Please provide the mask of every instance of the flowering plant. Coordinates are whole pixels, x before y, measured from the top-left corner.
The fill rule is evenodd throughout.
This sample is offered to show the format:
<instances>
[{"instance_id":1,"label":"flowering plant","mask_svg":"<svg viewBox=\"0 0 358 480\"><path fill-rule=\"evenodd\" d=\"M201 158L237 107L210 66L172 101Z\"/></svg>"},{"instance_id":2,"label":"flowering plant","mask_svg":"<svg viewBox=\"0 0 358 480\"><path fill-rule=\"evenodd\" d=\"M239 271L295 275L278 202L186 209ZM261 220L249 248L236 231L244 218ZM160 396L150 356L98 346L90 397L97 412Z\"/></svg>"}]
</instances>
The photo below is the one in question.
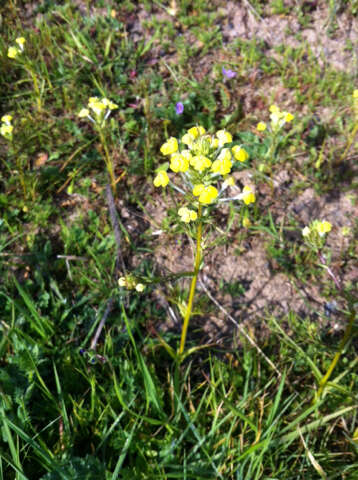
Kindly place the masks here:
<instances>
[{"instance_id":1,"label":"flowering plant","mask_svg":"<svg viewBox=\"0 0 358 480\"><path fill-rule=\"evenodd\" d=\"M90 97L86 108L81 109L78 114L78 118L88 118L94 125L97 131L104 151L104 155L103 157L110 177L112 190L115 195L117 181L115 177L113 163L108 148L105 132L106 122L112 111L118 108L118 105L114 103L105 97L101 99L97 97Z\"/></svg>"},{"instance_id":2,"label":"flowering plant","mask_svg":"<svg viewBox=\"0 0 358 480\"><path fill-rule=\"evenodd\" d=\"M322 250L325 244L326 236L332 229L332 224L325 220L313 220L310 225L303 228L302 233L306 244L317 256L320 262L320 266L325 269L328 274L334 282L337 291L336 298L340 297L346 302L348 309L346 312L348 319L343 337L339 343L338 349L325 374L319 380L319 387L315 396L314 403L320 399L335 368L348 342L352 335L354 322L356 317L357 299L349 290L345 288L340 278L330 267Z\"/></svg>"},{"instance_id":3,"label":"flowering plant","mask_svg":"<svg viewBox=\"0 0 358 480\"><path fill-rule=\"evenodd\" d=\"M12 119L12 116L7 114L7 115L2 116L1 121L0 134L8 140L11 141L12 139L13 131L13 127L11 123Z\"/></svg>"},{"instance_id":4,"label":"flowering plant","mask_svg":"<svg viewBox=\"0 0 358 480\"><path fill-rule=\"evenodd\" d=\"M19 37L15 39L16 46L10 46L8 49L7 56L12 60L16 60L19 65L25 70L31 79L36 97L38 109L40 112L42 108L41 90L38 78L35 67L33 63L30 58L26 54L25 50L26 38L24 37Z\"/></svg>"},{"instance_id":5,"label":"flowering plant","mask_svg":"<svg viewBox=\"0 0 358 480\"><path fill-rule=\"evenodd\" d=\"M8 49L8 51L7 56L12 59L16 58L19 55L24 51L24 46L26 42L26 39L23 37L17 37L15 41L17 45L18 46L10 46Z\"/></svg>"},{"instance_id":6,"label":"flowering plant","mask_svg":"<svg viewBox=\"0 0 358 480\"><path fill-rule=\"evenodd\" d=\"M202 126L194 126L185 133L180 140L171 136L162 146L160 150L163 155L169 157L169 162L159 168L153 182L155 187L165 187L169 185L184 196L186 204L181 206L177 211L180 222L193 223L196 237L196 247L194 263L194 270L187 305L183 313L184 317L179 351L179 360L183 357L187 331L192 310L197 279L202 259L203 217L209 214L208 206L216 206L223 202L241 200L247 205L255 202L256 198L254 188L247 184L241 192L235 185L234 179L230 174L235 163L248 161L249 156L246 150L240 145L232 146L233 140L232 136L227 130L219 130L213 135L208 134ZM224 197L224 193L229 186L237 189L239 193L230 197ZM167 173L168 168L173 173Z\"/></svg>"},{"instance_id":7,"label":"flowering plant","mask_svg":"<svg viewBox=\"0 0 358 480\"><path fill-rule=\"evenodd\" d=\"M309 226L305 226L302 231L302 234L306 242L313 250L318 251L324 246L326 234L330 232L332 228L332 224L327 221L323 220L325 221L314 220Z\"/></svg>"},{"instance_id":8,"label":"flowering plant","mask_svg":"<svg viewBox=\"0 0 358 480\"><path fill-rule=\"evenodd\" d=\"M286 111L281 111L277 105L271 105L269 109L270 113L270 122L268 125L265 121L261 121L257 124L256 128L258 132L265 132L270 145L265 155L265 160L271 163L275 157L275 153L278 146L283 138L281 134L285 125L290 123L294 120L294 115ZM259 171L264 172L270 172L270 166L265 162L259 165Z\"/></svg>"},{"instance_id":9,"label":"flowering plant","mask_svg":"<svg viewBox=\"0 0 358 480\"><path fill-rule=\"evenodd\" d=\"M255 194L252 186L245 186L242 192L230 198L223 198L224 191L230 186L235 186L233 178L230 174L235 161L244 162L250 157L243 147L237 145L230 147L226 145L233 143L232 135L227 130L219 130L213 135L209 135L202 126L195 126L188 130L186 134L179 140L172 136L161 146L161 153L170 158L169 169L180 176L179 183L176 178L170 178L167 172L168 164L161 166L153 182L156 187L165 187L169 184L177 191L186 195L197 211L200 205L208 205L233 200L243 200L246 205L255 202Z\"/></svg>"}]
</instances>

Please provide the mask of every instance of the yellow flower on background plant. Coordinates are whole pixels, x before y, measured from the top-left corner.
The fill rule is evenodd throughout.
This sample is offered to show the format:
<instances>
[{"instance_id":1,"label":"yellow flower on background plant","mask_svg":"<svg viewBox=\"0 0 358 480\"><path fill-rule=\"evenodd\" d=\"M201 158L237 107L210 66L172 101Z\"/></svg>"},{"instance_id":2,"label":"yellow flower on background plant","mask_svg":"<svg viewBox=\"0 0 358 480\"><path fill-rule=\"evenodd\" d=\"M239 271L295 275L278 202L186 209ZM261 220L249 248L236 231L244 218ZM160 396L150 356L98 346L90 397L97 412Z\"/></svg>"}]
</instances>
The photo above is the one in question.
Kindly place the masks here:
<instances>
[{"instance_id":1,"label":"yellow flower on background plant","mask_svg":"<svg viewBox=\"0 0 358 480\"><path fill-rule=\"evenodd\" d=\"M186 207L182 207L178 210L178 214L181 218L181 221L188 223L191 221L195 221L197 218L197 212L196 212L193 210L189 209Z\"/></svg>"},{"instance_id":2,"label":"yellow flower on background plant","mask_svg":"<svg viewBox=\"0 0 358 480\"><path fill-rule=\"evenodd\" d=\"M140 293L144 291L145 287L142 283L138 283L135 287L135 290Z\"/></svg>"},{"instance_id":3,"label":"yellow flower on background plant","mask_svg":"<svg viewBox=\"0 0 358 480\"><path fill-rule=\"evenodd\" d=\"M302 230L302 234L304 237L308 237L310 235L311 231L309 227L307 226L305 226Z\"/></svg>"},{"instance_id":4,"label":"yellow flower on background plant","mask_svg":"<svg viewBox=\"0 0 358 480\"><path fill-rule=\"evenodd\" d=\"M169 182L169 178L166 172L162 170L163 171L159 171L154 180L153 183L155 187L161 187L159 186L165 187L167 186Z\"/></svg>"},{"instance_id":5,"label":"yellow flower on background plant","mask_svg":"<svg viewBox=\"0 0 358 480\"><path fill-rule=\"evenodd\" d=\"M232 147L232 151L234 155L235 159L241 162L245 162L249 157L249 155L247 151L243 148L239 146L235 145L237 146Z\"/></svg>"},{"instance_id":6,"label":"yellow flower on background plant","mask_svg":"<svg viewBox=\"0 0 358 480\"><path fill-rule=\"evenodd\" d=\"M316 239L315 241L315 236L319 235L319 237L323 237L328 233L330 232L332 228L332 224L328 221L324 221L314 220L309 226L305 226L302 231L302 235L306 238L310 237L310 240L314 242L314 243L318 240Z\"/></svg>"},{"instance_id":7,"label":"yellow flower on background plant","mask_svg":"<svg viewBox=\"0 0 358 480\"><path fill-rule=\"evenodd\" d=\"M267 127L266 123L264 122L259 122L256 127L257 130L260 131L265 131Z\"/></svg>"},{"instance_id":8,"label":"yellow flower on background plant","mask_svg":"<svg viewBox=\"0 0 358 480\"><path fill-rule=\"evenodd\" d=\"M320 236L324 236L325 234L330 232L332 228L332 224L327 221L318 221L316 225L316 227L317 231Z\"/></svg>"},{"instance_id":9,"label":"yellow flower on background plant","mask_svg":"<svg viewBox=\"0 0 358 480\"><path fill-rule=\"evenodd\" d=\"M294 119L294 115L291 115L293 114L287 112L283 112L284 116L284 118L285 122L289 123L290 122Z\"/></svg>"},{"instance_id":10,"label":"yellow flower on background plant","mask_svg":"<svg viewBox=\"0 0 358 480\"><path fill-rule=\"evenodd\" d=\"M101 101L109 110L113 110L118 108L118 105L114 103L108 99L107 98L103 98Z\"/></svg>"},{"instance_id":11,"label":"yellow flower on background plant","mask_svg":"<svg viewBox=\"0 0 358 480\"><path fill-rule=\"evenodd\" d=\"M7 125L10 125L13 117L11 115L5 114L7 115L2 116L1 121Z\"/></svg>"},{"instance_id":12,"label":"yellow flower on background plant","mask_svg":"<svg viewBox=\"0 0 358 480\"><path fill-rule=\"evenodd\" d=\"M162 146L160 150L163 155L170 155L178 151L178 142L176 138L174 137L170 137Z\"/></svg>"},{"instance_id":13,"label":"yellow flower on background plant","mask_svg":"<svg viewBox=\"0 0 358 480\"><path fill-rule=\"evenodd\" d=\"M227 176L229 177L226 177L223 183L223 187L224 189L228 187L229 186L234 186L235 184L234 178L231 176Z\"/></svg>"},{"instance_id":14,"label":"yellow flower on background plant","mask_svg":"<svg viewBox=\"0 0 358 480\"><path fill-rule=\"evenodd\" d=\"M16 43L19 45L21 51L25 50L24 49L24 45L26 41L27 40L23 37L19 37L15 39Z\"/></svg>"},{"instance_id":15,"label":"yellow flower on background plant","mask_svg":"<svg viewBox=\"0 0 358 480\"><path fill-rule=\"evenodd\" d=\"M6 138L10 140L11 140L12 137L13 127L14 126L10 125L2 124L0 128L0 134Z\"/></svg>"},{"instance_id":16,"label":"yellow flower on background plant","mask_svg":"<svg viewBox=\"0 0 358 480\"><path fill-rule=\"evenodd\" d=\"M232 136L230 133L225 130L218 130L220 131L216 132L216 136L218 139L218 146L220 147L227 143L231 143L233 141Z\"/></svg>"},{"instance_id":17,"label":"yellow flower on background plant","mask_svg":"<svg viewBox=\"0 0 358 480\"><path fill-rule=\"evenodd\" d=\"M280 112L279 107L275 105L271 105L269 109L270 112L273 113L278 113Z\"/></svg>"},{"instance_id":18,"label":"yellow flower on background plant","mask_svg":"<svg viewBox=\"0 0 358 480\"><path fill-rule=\"evenodd\" d=\"M7 56L12 59L15 59L20 52L18 48L14 47L9 47L8 50Z\"/></svg>"},{"instance_id":19,"label":"yellow flower on background plant","mask_svg":"<svg viewBox=\"0 0 358 480\"><path fill-rule=\"evenodd\" d=\"M353 98L357 98L358 100L358 89L355 89L353 92Z\"/></svg>"},{"instance_id":20,"label":"yellow flower on background plant","mask_svg":"<svg viewBox=\"0 0 358 480\"><path fill-rule=\"evenodd\" d=\"M244 186L243 191L240 197L241 197L245 204L248 205L251 203L253 203L256 201L256 197L254 192L252 188L249 186Z\"/></svg>"},{"instance_id":21,"label":"yellow flower on background plant","mask_svg":"<svg viewBox=\"0 0 358 480\"><path fill-rule=\"evenodd\" d=\"M201 184L194 186L192 195L200 197L198 199L200 203L205 204L209 204L211 203L217 198L218 194L218 190L213 186L212 185L206 186L202 184Z\"/></svg>"},{"instance_id":22,"label":"yellow flower on background plant","mask_svg":"<svg viewBox=\"0 0 358 480\"><path fill-rule=\"evenodd\" d=\"M88 117L90 114L89 110L86 108L82 108L78 114L78 117L83 118Z\"/></svg>"}]
</instances>

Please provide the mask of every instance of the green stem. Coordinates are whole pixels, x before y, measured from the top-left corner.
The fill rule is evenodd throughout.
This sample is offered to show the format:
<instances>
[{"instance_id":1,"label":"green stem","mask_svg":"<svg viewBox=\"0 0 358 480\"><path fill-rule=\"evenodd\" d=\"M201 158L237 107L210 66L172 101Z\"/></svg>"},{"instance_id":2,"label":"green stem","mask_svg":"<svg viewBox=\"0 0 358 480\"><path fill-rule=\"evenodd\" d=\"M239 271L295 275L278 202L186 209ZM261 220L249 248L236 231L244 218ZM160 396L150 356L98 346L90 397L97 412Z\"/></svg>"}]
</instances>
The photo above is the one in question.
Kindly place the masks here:
<instances>
[{"instance_id":1,"label":"green stem","mask_svg":"<svg viewBox=\"0 0 358 480\"><path fill-rule=\"evenodd\" d=\"M105 136L101 128L99 128L99 130L100 140L104 150L105 155L104 158L107 170L109 174L110 178L113 195L116 195L116 182L114 174L113 164L109 153Z\"/></svg>"},{"instance_id":2,"label":"green stem","mask_svg":"<svg viewBox=\"0 0 358 480\"><path fill-rule=\"evenodd\" d=\"M356 135L358 131L358 122L353 129L348 141L347 146L343 153L339 159L337 165L338 163L338 165L342 163L346 157L347 154L350 149Z\"/></svg>"},{"instance_id":3,"label":"green stem","mask_svg":"<svg viewBox=\"0 0 358 480\"><path fill-rule=\"evenodd\" d=\"M179 352L179 356L183 355L184 350L187 332L190 318L192 310L195 291L199 269L202 255L201 256L202 225L202 206L199 202L198 215L198 223L196 239L196 249L194 265L194 273L191 284L187 306L183 324Z\"/></svg>"},{"instance_id":4,"label":"green stem","mask_svg":"<svg viewBox=\"0 0 358 480\"><path fill-rule=\"evenodd\" d=\"M332 373L339 360L348 341L351 336L354 321L356 313L353 307L351 311L348 324L343 337L339 345L338 350L333 359L326 373L320 382L319 388L317 393L315 401L319 400Z\"/></svg>"},{"instance_id":5,"label":"green stem","mask_svg":"<svg viewBox=\"0 0 358 480\"><path fill-rule=\"evenodd\" d=\"M38 110L41 111L42 109L41 93L39 87L36 75L32 68L28 65L24 67L29 74L31 76L34 87L35 92L37 97L37 102Z\"/></svg>"}]
</instances>

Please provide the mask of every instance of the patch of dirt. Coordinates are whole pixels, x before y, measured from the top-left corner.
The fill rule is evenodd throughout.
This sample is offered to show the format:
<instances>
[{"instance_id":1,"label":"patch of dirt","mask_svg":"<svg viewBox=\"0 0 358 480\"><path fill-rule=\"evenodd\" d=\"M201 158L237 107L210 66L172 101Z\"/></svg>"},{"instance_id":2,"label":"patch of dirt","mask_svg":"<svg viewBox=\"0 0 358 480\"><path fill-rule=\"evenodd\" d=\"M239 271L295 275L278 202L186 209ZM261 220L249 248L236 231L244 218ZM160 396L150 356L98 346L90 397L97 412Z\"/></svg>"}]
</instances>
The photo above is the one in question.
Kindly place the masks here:
<instances>
[{"instance_id":1,"label":"patch of dirt","mask_svg":"<svg viewBox=\"0 0 358 480\"><path fill-rule=\"evenodd\" d=\"M334 33L330 32L332 21L328 2L320 1L311 14L312 22L308 27L302 28L295 13L291 15L272 15L265 17L260 17L253 9L248 6L248 2L239 3L230 0L224 8L226 13L225 18L227 19L222 26L223 37L226 42L231 42L237 38L249 40L255 38L263 40L267 47L267 55L278 56L273 48L281 44L295 48L305 45L312 51L321 67L328 65L336 69L353 73L357 71L357 58L358 38L358 19L348 15L344 12L335 16Z\"/></svg>"}]
</instances>

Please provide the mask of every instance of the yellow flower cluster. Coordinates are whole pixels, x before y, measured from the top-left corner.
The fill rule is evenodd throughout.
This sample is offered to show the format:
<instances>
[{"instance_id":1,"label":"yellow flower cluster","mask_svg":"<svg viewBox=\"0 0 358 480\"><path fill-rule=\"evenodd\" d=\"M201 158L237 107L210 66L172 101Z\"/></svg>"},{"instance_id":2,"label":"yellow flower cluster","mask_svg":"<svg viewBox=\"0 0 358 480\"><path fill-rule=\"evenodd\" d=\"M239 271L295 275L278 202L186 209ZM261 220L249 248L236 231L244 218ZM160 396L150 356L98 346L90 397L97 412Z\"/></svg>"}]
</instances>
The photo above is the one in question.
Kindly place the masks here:
<instances>
[{"instance_id":1,"label":"yellow flower cluster","mask_svg":"<svg viewBox=\"0 0 358 480\"><path fill-rule=\"evenodd\" d=\"M182 207L178 210L178 214L181 218L181 221L188 223L191 221L195 221L197 218L197 213L193 210L189 209L186 207Z\"/></svg>"},{"instance_id":2,"label":"yellow flower cluster","mask_svg":"<svg viewBox=\"0 0 358 480\"><path fill-rule=\"evenodd\" d=\"M9 140L12 140L12 137L13 127L11 123L12 119L12 116L7 114L2 117L1 120L0 134Z\"/></svg>"},{"instance_id":3,"label":"yellow flower cluster","mask_svg":"<svg viewBox=\"0 0 358 480\"><path fill-rule=\"evenodd\" d=\"M271 125L272 132L276 132L283 127L286 123L290 123L294 119L294 115L286 111L281 111L277 105L271 105L269 109L270 113ZM265 131L268 125L264 122L259 122L256 127L258 131Z\"/></svg>"},{"instance_id":4,"label":"yellow flower cluster","mask_svg":"<svg viewBox=\"0 0 358 480\"><path fill-rule=\"evenodd\" d=\"M131 275L125 275L127 276L120 277L118 280L118 285L121 287L129 289L127 290L131 290L135 289L138 292L143 292L145 288L145 285L136 281L136 279Z\"/></svg>"},{"instance_id":5,"label":"yellow flower cluster","mask_svg":"<svg viewBox=\"0 0 358 480\"><path fill-rule=\"evenodd\" d=\"M234 184L233 178L229 176L235 161L244 162L250 157L244 148L237 145L229 147L233 140L232 136L227 130L220 130L210 136L202 126L196 126L189 129L180 140L171 136L162 146L160 150L163 155L170 157L169 168L172 172L181 174L181 180L184 186L184 190L173 183L173 187L182 193L189 190L192 196L192 201L197 201L201 204L206 205L219 201L221 193L229 186ZM170 180L164 167L158 171L153 183L155 187L166 187ZM182 207L178 212L183 222L188 223L198 218L196 212L186 207ZM242 194L232 199L242 199L246 205L255 201L255 195L250 187L245 187ZM221 186L216 185L219 181Z\"/></svg>"},{"instance_id":6,"label":"yellow flower cluster","mask_svg":"<svg viewBox=\"0 0 358 480\"><path fill-rule=\"evenodd\" d=\"M87 108L82 108L78 114L79 118L88 118L95 123L100 124L98 125L103 126L104 121L107 119L111 112L113 110L118 108L118 105L117 105L106 98L99 99L98 97L90 97L89 99ZM92 111L94 115L94 119L90 116Z\"/></svg>"},{"instance_id":7,"label":"yellow flower cluster","mask_svg":"<svg viewBox=\"0 0 358 480\"><path fill-rule=\"evenodd\" d=\"M313 236L318 233L319 237L323 237L332 230L332 224L327 221L323 221L315 220L309 225L311 226L306 226L302 231L302 235L305 237L309 237Z\"/></svg>"},{"instance_id":8,"label":"yellow flower cluster","mask_svg":"<svg viewBox=\"0 0 358 480\"><path fill-rule=\"evenodd\" d=\"M17 47L13 46L9 47L8 50L7 56L12 59L15 59L18 55L24 51L24 45L26 41L27 40L23 37L19 37L17 38L16 39Z\"/></svg>"},{"instance_id":9,"label":"yellow flower cluster","mask_svg":"<svg viewBox=\"0 0 358 480\"><path fill-rule=\"evenodd\" d=\"M256 201L256 197L254 192L252 188L249 186L245 186L241 195L240 196L246 205L250 205L248 204L253 203Z\"/></svg>"}]
</instances>

